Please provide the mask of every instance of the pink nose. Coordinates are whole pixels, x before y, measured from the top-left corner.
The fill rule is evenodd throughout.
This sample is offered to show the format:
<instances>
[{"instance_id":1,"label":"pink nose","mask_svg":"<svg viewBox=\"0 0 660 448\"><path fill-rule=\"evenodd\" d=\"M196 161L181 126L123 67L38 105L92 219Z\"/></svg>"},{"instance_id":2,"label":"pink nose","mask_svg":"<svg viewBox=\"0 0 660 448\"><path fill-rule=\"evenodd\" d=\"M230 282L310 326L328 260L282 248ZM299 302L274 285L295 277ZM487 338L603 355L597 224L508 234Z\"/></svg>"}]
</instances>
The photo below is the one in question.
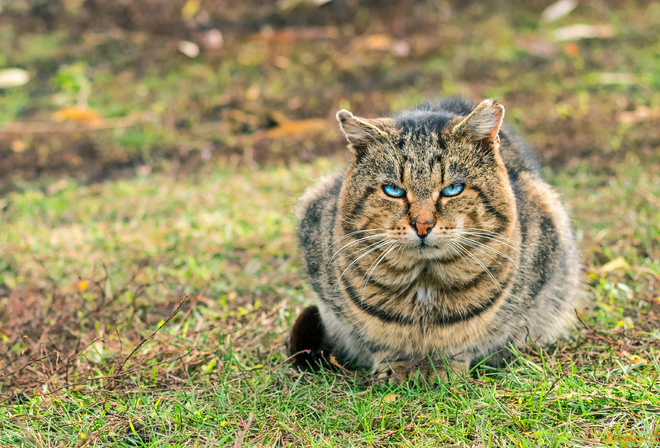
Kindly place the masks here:
<instances>
[{"instance_id":1,"label":"pink nose","mask_svg":"<svg viewBox=\"0 0 660 448\"><path fill-rule=\"evenodd\" d=\"M414 227L419 237L423 238L426 237L435 224L431 216L425 216L419 215L414 217L411 222L411 226Z\"/></svg>"}]
</instances>

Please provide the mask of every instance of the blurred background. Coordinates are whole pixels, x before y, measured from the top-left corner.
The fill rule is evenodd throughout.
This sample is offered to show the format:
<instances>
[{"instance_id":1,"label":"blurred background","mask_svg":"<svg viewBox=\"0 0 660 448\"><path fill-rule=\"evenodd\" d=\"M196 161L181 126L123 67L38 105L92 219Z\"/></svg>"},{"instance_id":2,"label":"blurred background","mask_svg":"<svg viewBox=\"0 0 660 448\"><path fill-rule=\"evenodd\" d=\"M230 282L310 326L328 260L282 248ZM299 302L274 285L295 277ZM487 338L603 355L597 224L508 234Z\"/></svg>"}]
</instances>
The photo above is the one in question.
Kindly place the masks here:
<instances>
[{"instance_id":1,"label":"blurred background","mask_svg":"<svg viewBox=\"0 0 660 448\"><path fill-rule=\"evenodd\" d=\"M0 0L0 399L19 391L56 391L76 380L78 395L63 408L42 406L52 421L37 415L30 423L65 444L97 429L68 412L105 387L126 390L174 390L190 379L210 390L219 384L232 384L231 400L218 407L218 397L210 397L205 412L227 412L213 428L234 437L249 413L230 401L267 400L251 409L262 422L284 400L268 398L273 389L271 373L286 385L293 373L284 366L284 339L299 310L316 300L298 260L294 203L308 185L350 160L333 115L342 107L367 118L382 115L438 97L460 95L476 100L496 96L506 107L506 121L522 133L543 163L546 176L567 201L580 241L589 306L583 311L588 324L629 342L615 360L635 362L657 348L660 307L660 2L604 0L428 1L287 0ZM569 349L560 362L594 372L585 359L613 359L606 339L583 356ZM17 438L0 435L0 444L18 444L22 428L11 416L6 422ZM360 425L349 404L340 422L348 433ZM136 422L153 412L159 400L134 405ZM92 398L81 413L106 415ZM308 419L307 407L287 424ZM609 370L599 384L610 384ZM519 403L515 385L510 399ZM585 397L610 395L591 391ZM249 394L253 386L265 395Z\"/></svg>"},{"instance_id":2,"label":"blurred background","mask_svg":"<svg viewBox=\"0 0 660 448\"><path fill-rule=\"evenodd\" d=\"M507 120L523 131L543 161L559 168L582 158L609 161L630 152L649 157L659 142L660 94L660 5L651 1L462 1L420 1L292 0L266 1L207 0L3 0L0 5L0 191L7 192L21 182L41 176L70 176L90 182L157 170L184 174L211 162L259 164L309 160L344 150L332 119L337 108L346 108L366 117L384 114L437 96L462 95L476 100L497 96L507 107Z\"/></svg>"}]
</instances>

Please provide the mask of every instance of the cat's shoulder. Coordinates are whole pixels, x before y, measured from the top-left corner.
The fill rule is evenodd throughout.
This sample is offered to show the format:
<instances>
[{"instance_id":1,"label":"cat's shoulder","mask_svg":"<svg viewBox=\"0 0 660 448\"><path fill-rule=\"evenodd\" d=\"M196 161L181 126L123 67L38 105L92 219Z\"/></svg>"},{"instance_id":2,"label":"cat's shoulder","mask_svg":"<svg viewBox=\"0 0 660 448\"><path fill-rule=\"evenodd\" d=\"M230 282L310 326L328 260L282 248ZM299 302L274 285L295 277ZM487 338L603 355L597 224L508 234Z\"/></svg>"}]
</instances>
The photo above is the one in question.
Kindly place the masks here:
<instances>
[{"instance_id":1,"label":"cat's shoulder","mask_svg":"<svg viewBox=\"0 0 660 448\"><path fill-rule=\"evenodd\" d=\"M322 177L304 192L297 204L296 211L296 215L299 220L303 219L308 208L314 203L325 198L334 198L338 197L344 173L346 169L344 168L331 174Z\"/></svg>"}]
</instances>

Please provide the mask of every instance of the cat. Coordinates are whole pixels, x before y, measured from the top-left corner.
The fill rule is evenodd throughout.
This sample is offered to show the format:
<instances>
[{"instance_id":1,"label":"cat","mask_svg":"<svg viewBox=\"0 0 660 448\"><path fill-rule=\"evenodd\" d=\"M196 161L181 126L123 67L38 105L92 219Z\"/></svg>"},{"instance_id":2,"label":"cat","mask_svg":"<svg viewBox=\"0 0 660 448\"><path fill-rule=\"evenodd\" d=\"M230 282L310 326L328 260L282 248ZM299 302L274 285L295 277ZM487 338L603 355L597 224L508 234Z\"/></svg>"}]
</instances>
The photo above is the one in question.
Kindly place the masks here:
<instances>
[{"instance_id":1,"label":"cat","mask_svg":"<svg viewBox=\"0 0 660 448\"><path fill-rule=\"evenodd\" d=\"M370 368L377 377L399 382L421 377L430 380L446 377L448 371L465 373L480 360L496 366L509 356L511 345L523 349L531 343L546 347L567 332L581 303L579 255L569 216L557 193L543 180L538 163L517 134L502 124L505 109L497 100L487 99L476 106L467 100L453 98L405 112L391 118L365 119L341 109L336 116L354 157L345 169L318 182L304 194L299 203L299 246L309 279L321 302L305 310L294 325L289 339L289 353L300 368L349 363L359 368Z\"/></svg>"}]
</instances>

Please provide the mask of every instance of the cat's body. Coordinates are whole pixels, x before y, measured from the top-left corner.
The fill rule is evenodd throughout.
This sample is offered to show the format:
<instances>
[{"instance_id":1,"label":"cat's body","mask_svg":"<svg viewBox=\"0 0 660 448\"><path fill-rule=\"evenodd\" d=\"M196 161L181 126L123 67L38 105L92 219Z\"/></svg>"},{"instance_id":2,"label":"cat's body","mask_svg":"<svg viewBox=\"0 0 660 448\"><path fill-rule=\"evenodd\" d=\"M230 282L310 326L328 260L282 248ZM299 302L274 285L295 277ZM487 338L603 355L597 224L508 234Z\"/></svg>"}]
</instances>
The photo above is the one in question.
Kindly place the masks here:
<instances>
[{"instance_id":1,"label":"cat's body","mask_svg":"<svg viewBox=\"0 0 660 448\"><path fill-rule=\"evenodd\" d=\"M542 180L537 163L517 136L508 129L499 130L505 109L495 101L486 100L476 108L464 100L452 100L390 118L372 120L360 119L343 110L337 116L355 157L346 170L324 179L306 193L300 202L300 247L310 280L319 297L323 344L341 361L352 361L382 375L398 379L413 367L420 367L425 375L442 368L442 362L431 368L428 362L444 359L453 368L465 372L472 362L491 356L490 363L501 359L510 343L522 348L530 339L541 346L555 341L571 322L580 296L578 255L569 218L557 194Z\"/></svg>"}]
</instances>

